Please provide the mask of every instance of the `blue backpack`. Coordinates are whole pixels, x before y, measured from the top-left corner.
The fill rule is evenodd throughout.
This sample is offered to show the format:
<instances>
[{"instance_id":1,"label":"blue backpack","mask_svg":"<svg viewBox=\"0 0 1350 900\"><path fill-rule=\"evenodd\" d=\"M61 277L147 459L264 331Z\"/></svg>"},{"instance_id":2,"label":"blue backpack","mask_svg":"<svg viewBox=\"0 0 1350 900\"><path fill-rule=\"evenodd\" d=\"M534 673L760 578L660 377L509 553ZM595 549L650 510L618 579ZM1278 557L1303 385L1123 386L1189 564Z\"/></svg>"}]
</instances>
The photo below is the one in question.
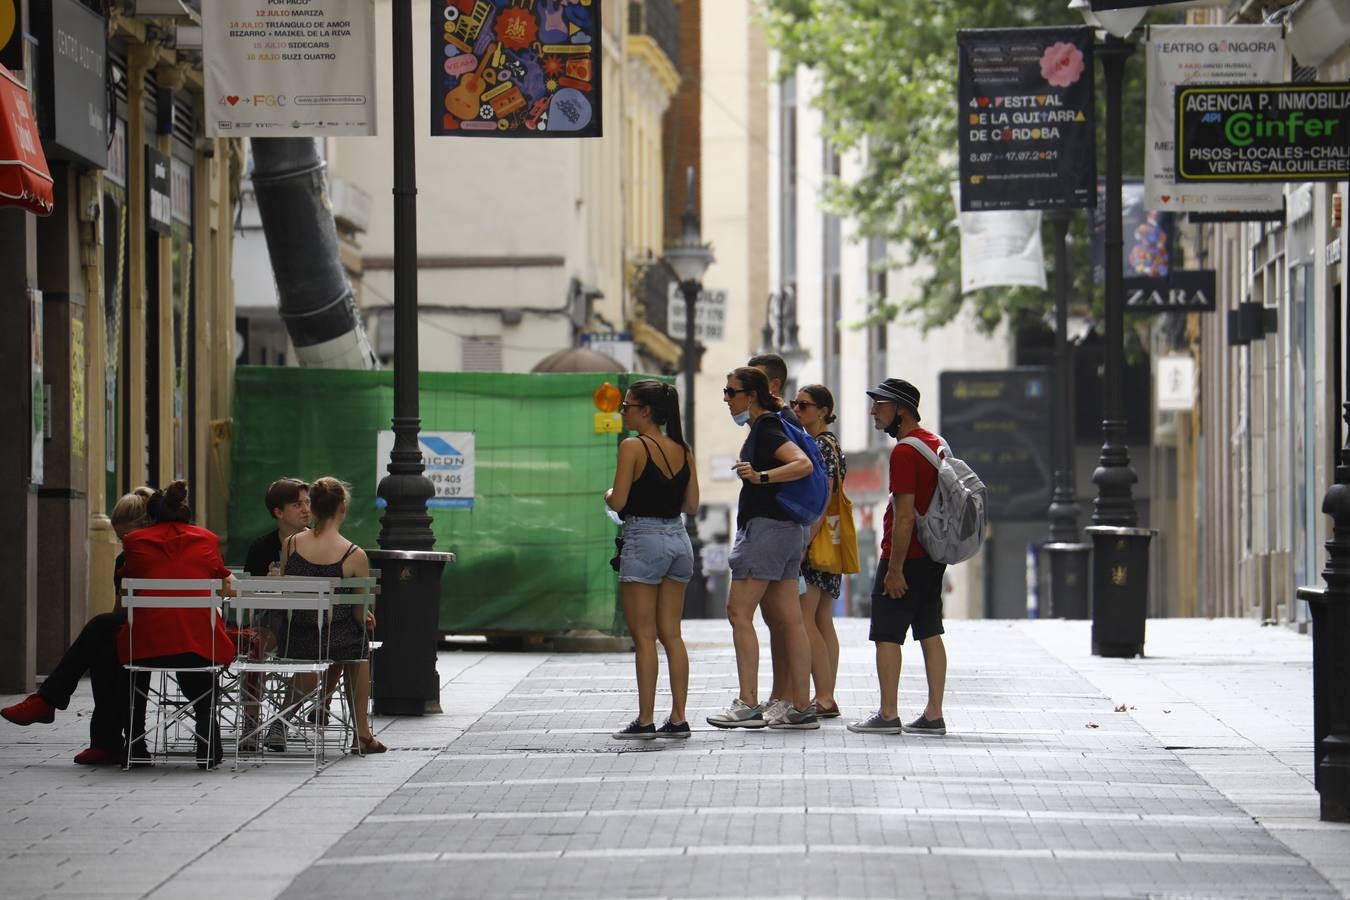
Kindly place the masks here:
<instances>
[{"instance_id":1,"label":"blue backpack","mask_svg":"<svg viewBox=\"0 0 1350 900\"><path fill-rule=\"evenodd\" d=\"M776 499L780 507L788 514L792 521L805 525L814 523L824 511L830 495L830 482L815 439L798 425L786 419L779 413L778 418L789 440L802 450L812 464L812 472L805 477L792 481L779 483ZM755 448L752 441L749 453L752 464Z\"/></svg>"}]
</instances>

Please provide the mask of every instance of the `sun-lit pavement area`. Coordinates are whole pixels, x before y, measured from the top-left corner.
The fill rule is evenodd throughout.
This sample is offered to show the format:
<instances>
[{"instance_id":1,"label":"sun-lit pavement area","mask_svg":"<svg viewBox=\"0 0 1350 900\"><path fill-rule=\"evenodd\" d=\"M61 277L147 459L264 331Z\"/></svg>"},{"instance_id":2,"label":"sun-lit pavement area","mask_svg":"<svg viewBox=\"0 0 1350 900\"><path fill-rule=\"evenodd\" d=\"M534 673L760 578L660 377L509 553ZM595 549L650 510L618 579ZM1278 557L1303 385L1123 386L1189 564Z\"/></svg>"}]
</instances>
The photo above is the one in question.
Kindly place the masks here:
<instances>
[{"instance_id":1,"label":"sun-lit pavement area","mask_svg":"<svg viewBox=\"0 0 1350 900\"><path fill-rule=\"evenodd\" d=\"M397 749L381 757L340 760L317 775L303 766L270 765L233 772L83 770L68 761L84 744L89 695L83 691L56 725L21 729L0 721L0 897L367 897L384 896L715 897L1342 897L1350 890L1350 827L1320 823L1312 784L1310 647L1308 637L1247 621L1150 621L1146 660L1103 660L1090 656L1086 622L950 622L946 738L853 735L843 724L874 709L876 692L865 622L841 621L840 718L813 732L716 731L702 721L735 695L729 628L724 621L686 622L692 669L689 715L696 731L689 742L619 743L608 737L636 712L631 654L441 653L444 716L380 721L383 740ZM920 654L906 646L901 714L917 715L925 695ZM761 687L768 689L767 641Z\"/></svg>"}]
</instances>

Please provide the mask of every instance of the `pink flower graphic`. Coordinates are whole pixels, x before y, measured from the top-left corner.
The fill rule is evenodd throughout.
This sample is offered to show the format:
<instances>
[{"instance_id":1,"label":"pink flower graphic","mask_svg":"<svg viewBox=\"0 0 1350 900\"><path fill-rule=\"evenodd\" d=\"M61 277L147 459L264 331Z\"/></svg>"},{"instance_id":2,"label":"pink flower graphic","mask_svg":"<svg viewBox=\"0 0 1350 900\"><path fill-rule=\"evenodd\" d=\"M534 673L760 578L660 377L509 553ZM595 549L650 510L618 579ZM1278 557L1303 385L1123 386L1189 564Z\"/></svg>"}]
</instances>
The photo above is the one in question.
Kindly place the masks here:
<instances>
[{"instance_id":1,"label":"pink flower graphic","mask_svg":"<svg viewBox=\"0 0 1350 900\"><path fill-rule=\"evenodd\" d=\"M1040 62L1041 75L1050 85L1058 87L1067 87L1078 81L1084 70L1084 58L1082 52L1075 44L1064 42L1056 42L1045 49Z\"/></svg>"}]
</instances>

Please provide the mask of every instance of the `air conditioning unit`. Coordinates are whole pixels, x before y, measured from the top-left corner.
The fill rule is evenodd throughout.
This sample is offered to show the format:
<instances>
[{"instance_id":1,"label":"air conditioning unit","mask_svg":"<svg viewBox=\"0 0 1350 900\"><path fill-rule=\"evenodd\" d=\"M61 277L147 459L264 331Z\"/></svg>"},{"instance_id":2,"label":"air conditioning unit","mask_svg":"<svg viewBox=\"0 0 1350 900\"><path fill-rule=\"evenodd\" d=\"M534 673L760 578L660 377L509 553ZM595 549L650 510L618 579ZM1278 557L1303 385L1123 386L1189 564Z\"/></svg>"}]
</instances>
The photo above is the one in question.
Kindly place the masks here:
<instances>
[{"instance_id":1,"label":"air conditioning unit","mask_svg":"<svg viewBox=\"0 0 1350 900\"><path fill-rule=\"evenodd\" d=\"M201 22L201 0L129 0L128 5L133 16L144 17L158 17L187 18L197 23Z\"/></svg>"},{"instance_id":2,"label":"air conditioning unit","mask_svg":"<svg viewBox=\"0 0 1350 900\"><path fill-rule=\"evenodd\" d=\"M335 220L359 232L368 231L372 199L368 193L345 179L330 175L329 182L330 199Z\"/></svg>"},{"instance_id":3,"label":"air conditioning unit","mask_svg":"<svg viewBox=\"0 0 1350 900\"><path fill-rule=\"evenodd\" d=\"M1293 9L1287 24L1286 37L1288 48L1300 65L1317 66L1350 41L1350 3L1305 0Z\"/></svg>"}]
</instances>

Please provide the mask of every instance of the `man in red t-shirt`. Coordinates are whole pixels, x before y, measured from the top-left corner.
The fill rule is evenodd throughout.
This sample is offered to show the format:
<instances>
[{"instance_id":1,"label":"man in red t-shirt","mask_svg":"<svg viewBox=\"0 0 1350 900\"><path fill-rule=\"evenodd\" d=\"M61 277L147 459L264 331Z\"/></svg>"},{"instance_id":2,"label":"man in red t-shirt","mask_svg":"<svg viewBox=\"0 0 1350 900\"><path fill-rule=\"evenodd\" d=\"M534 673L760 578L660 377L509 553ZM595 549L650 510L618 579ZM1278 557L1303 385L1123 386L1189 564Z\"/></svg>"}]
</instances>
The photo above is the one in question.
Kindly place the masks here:
<instances>
[{"instance_id":1,"label":"man in red t-shirt","mask_svg":"<svg viewBox=\"0 0 1350 900\"><path fill-rule=\"evenodd\" d=\"M942 710L947 663L943 641L942 604L945 565L931 559L919 542L915 526L916 517L926 513L937 485L937 470L919 450L904 441L916 439L941 456L943 452L940 437L919 425L920 390L902 379L889 378L867 393L873 402L871 413L875 427L900 441L890 454L889 475L890 502L885 513L880 559L873 583L870 640L874 641L881 698L879 711L865 720L848 724L849 730L860 733L942 735L946 733ZM923 651L928 687L928 701L921 715L909 724L901 724L898 707L899 681L905 632L910 630Z\"/></svg>"}]
</instances>

